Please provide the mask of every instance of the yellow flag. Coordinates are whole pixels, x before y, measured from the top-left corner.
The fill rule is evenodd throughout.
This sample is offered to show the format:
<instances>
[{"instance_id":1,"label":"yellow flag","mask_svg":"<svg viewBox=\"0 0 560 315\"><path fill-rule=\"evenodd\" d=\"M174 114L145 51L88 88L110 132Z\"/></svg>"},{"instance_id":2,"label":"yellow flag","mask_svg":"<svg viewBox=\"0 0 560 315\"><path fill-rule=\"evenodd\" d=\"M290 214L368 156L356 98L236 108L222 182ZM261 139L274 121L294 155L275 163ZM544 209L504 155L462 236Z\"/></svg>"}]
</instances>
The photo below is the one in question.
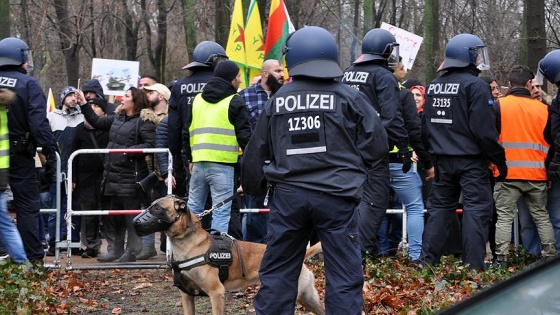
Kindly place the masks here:
<instances>
[{"instance_id":1,"label":"yellow flag","mask_svg":"<svg viewBox=\"0 0 560 315\"><path fill-rule=\"evenodd\" d=\"M246 87L246 63L245 40L244 20L241 0L235 0L231 21L230 31L226 48L226 53L231 61L235 62L239 66L242 73L242 82L239 88L242 89Z\"/></svg>"},{"instance_id":2,"label":"yellow flag","mask_svg":"<svg viewBox=\"0 0 560 315\"><path fill-rule=\"evenodd\" d=\"M48 96L47 101L47 112L51 112L55 110L56 108L54 97L51 88L49 88Z\"/></svg>"},{"instance_id":3,"label":"yellow flag","mask_svg":"<svg viewBox=\"0 0 560 315\"><path fill-rule=\"evenodd\" d=\"M260 75L262 64L264 61L264 44L263 33L259 9L256 0L252 0L249 7L247 20L245 26L245 38L246 60L246 65L249 71L249 75L248 79L251 80L256 75Z\"/></svg>"}]
</instances>

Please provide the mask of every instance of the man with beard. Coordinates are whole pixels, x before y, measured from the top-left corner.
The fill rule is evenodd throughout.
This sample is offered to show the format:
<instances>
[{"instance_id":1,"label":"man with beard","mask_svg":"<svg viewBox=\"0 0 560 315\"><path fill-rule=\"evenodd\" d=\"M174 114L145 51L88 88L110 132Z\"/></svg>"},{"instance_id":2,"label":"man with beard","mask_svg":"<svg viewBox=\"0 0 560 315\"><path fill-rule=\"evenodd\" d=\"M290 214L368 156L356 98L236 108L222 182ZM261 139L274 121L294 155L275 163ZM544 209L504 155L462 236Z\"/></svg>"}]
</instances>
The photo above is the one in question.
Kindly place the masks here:
<instances>
[{"instance_id":1,"label":"man with beard","mask_svg":"<svg viewBox=\"0 0 560 315\"><path fill-rule=\"evenodd\" d=\"M142 112L141 115L152 115L152 121L156 122L156 128L158 127L160 122L168 115L168 102L171 96L171 91L164 85L160 83L155 83L151 85L143 86L143 89L146 93L148 97L150 108ZM146 159L150 170L155 171L158 176L158 183L148 191L146 191L146 195L148 204L157 199L166 195L167 193L167 189L161 169L153 155L148 155ZM157 252L155 248L155 234L150 234L142 237L142 250L136 257L137 260L146 260L157 255ZM160 241L165 243L165 238L161 236Z\"/></svg>"},{"instance_id":2,"label":"man with beard","mask_svg":"<svg viewBox=\"0 0 560 315\"><path fill-rule=\"evenodd\" d=\"M267 101L284 83L282 64L278 60L270 59L263 62L261 73L261 79L255 84L243 90L239 93L246 103L252 133L254 131L257 121ZM268 219L268 214L254 213L248 213L244 215L243 224L243 240L248 241L262 243L266 242ZM245 194L245 203L248 208L264 208L264 202L265 196L256 196Z\"/></svg>"}]
</instances>

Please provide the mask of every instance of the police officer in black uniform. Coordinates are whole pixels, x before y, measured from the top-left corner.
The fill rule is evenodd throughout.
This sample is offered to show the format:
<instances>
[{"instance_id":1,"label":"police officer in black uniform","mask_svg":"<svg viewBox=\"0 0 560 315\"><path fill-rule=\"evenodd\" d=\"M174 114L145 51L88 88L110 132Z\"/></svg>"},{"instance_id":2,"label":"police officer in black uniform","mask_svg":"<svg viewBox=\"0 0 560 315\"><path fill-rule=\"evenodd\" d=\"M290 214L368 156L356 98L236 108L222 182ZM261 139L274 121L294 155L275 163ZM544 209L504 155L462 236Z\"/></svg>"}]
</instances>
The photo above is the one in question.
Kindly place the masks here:
<instances>
[{"instance_id":1,"label":"police officer in black uniform","mask_svg":"<svg viewBox=\"0 0 560 315\"><path fill-rule=\"evenodd\" d=\"M551 136L554 144L550 147L555 151L548 153L551 158L548 168L548 178L553 181L553 185L557 185L560 184L560 93L558 93L549 107L549 117L551 128ZM536 80L542 82L542 77L546 78L546 79L560 88L560 49L558 49L548 53L539 63L539 67Z\"/></svg>"},{"instance_id":2,"label":"police officer in black uniform","mask_svg":"<svg viewBox=\"0 0 560 315\"><path fill-rule=\"evenodd\" d=\"M507 175L507 169L504 150L498 142L498 134L494 122L493 98L488 84L477 77L481 70L489 69L487 49L482 40L472 34L461 34L454 37L448 42L445 52L445 59L439 70L446 72L430 83L427 90L423 121L424 141L433 157L435 172L435 176L427 207L429 216L424 231L421 261L430 264L437 264L441 258L449 231L450 224L455 213L460 193L463 192L463 263L474 269L483 270L489 227L492 215L492 194L488 171L489 163L495 164L500 174L497 180L503 180Z\"/></svg>"},{"instance_id":3,"label":"police officer in black uniform","mask_svg":"<svg viewBox=\"0 0 560 315\"><path fill-rule=\"evenodd\" d=\"M345 70L342 82L363 92L367 97L381 119L387 133L390 147L396 146L399 152L395 154L397 159L403 163L403 172L409 172L412 163L411 154L408 148L408 134L402 116L399 94L399 88L397 80L393 74L393 70L390 66L394 66L399 63L398 44L392 34L386 30L377 28L369 31L364 37L362 44L362 54L350 67ZM390 184L389 158L385 156L371 166L368 172L368 176L359 210L360 216L359 224L360 240L364 257L375 257L378 253L378 239L379 229L389 204Z\"/></svg>"},{"instance_id":4,"label":"police officer in black uniform","mask_svg":"<svg viewBox=\"0 0 560 315\"><path fill-rule=\"evenodd\" d=\"M338 63L338 50L334 39L329 32L319 27L310 26L296 31L286 41L284 52L289 73L293 81L279 89L267 102L248 145L242 163L242 186L245 192L256 195L264 194L266 190L265 177L271 187L268 195L270 211L269 236L260 271L261 287L254 301L257 314L293 314L298 287L297 281L311 232L315 229L321 242L325 258L326 279L329 284L326 291L326 314L360 314L363 280L356 208L361 197L367 168L388 153L387 136L382 124L364 94L334 80L343 75Z\"/></svg>"},{"instance_id":5,"label":"police officer in black uniform","mask_svg":"<svg viewBox=\"0 0 560 315\"><path fill-rule=\"evenodd\" d=\"M227 58L224 48L220 45L214 42L208 41L203 41L196 46L193 52L193 61L182 68L192 71L190 75L175 82L171 90L171 96L169 101L168 126L168 143L170 151L174 157L174 166L177 185L178 189L176 193L181 196L185 196L188 191L186 188L187 179L185 173L181 156L181 151L183 150L184 155L190 156L190 149L189 138L183 138L182 134L184 127L188 131L189 126L185 126L185 122L190 121L192 103L196 95L201 92L206 83L213 77L213 71L216 64L220 61Z\"/></svg>"},{"instance_id":6,"label":"police officer in black uniform","mask_svg":"<svg viewBox=\"0 0 560 315\"><path fill-rule=\"evenodd\" d=\"M40 208L39 185L36 172L34 157L38 146L43 147L43 152L47 158L45 177L51 179L56 170L56 144L46 117L46 99L39 83L35 78L28 76L27 72L32 70L29 48L25 42L17 38L10 37L0 40L0 88L8 88L16 91L17 97L8 110L8 123L10 143L10 156L9 183L14 196L14 205L17 212L17 226L22 238L28 259L34 263L42 265L44 250L39 237L39 217Z\"/></svg>"}]
</instances>

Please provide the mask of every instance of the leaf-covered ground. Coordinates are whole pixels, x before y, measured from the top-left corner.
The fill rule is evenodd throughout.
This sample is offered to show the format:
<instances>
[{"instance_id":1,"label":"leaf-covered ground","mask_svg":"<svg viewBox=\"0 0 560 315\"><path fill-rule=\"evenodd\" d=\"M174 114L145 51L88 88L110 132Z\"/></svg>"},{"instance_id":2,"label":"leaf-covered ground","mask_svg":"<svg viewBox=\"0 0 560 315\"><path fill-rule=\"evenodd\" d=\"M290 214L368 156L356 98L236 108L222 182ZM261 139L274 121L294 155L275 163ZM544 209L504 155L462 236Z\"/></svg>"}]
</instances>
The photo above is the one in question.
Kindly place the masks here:
<instances>
[{"instance_id":1,"label":"leaf-covered ground","mask_svg":"<svg viewBox=\"0 0 560 315\"><path fill-rule=\"evenodd\" d=\"M27 271L20 267L0 261L0 270L2 274L0 281L0 314L182 314L179 291L173 286L172 272L168 270L136 270L132 269L98 270L51 271L46 273L31 269ZM437 311L464 299L476 292L504 279L529 266L535 259L522 253L516 253L512 266L508 269L491 266L484 272L471 271L452 258L444 259L439 266L419 268L400 258L384 258L367 264L367 278L363 290L365 305L368 314L433 314ZM228 293L226 297L226 314L254 314L252 300L259 287L255 286L239 292ZM316 258L307 264L316 275L316 286L323 301L325 281L323 273L323 259ZM208 298L197 297L197 314L211 314L211 309ZM295 314L309 314L299 307Z\"/></svg>"}]
</instances>

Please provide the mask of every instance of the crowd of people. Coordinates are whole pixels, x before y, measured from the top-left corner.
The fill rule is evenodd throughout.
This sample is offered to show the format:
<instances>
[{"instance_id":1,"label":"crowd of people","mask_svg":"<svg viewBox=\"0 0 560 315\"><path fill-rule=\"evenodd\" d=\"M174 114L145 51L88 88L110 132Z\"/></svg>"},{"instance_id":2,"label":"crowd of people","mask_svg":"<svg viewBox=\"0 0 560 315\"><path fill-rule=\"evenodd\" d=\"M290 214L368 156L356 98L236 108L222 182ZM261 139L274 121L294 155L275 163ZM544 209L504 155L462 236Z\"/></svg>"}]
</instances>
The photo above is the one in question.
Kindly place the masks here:
<instances>
[{"instance_id":1,"label":"crowd of people","mask_svg":"<svg viewBox=\"0 0 560 315\"><path fill-rule=\"evenodd\" d=\"M327 313L360 313L364 264L383 255L395 255L399 248L407 250L409 260L419 266L438 264L442 255L459 253L465 266L482 271L486 266L486 245L490 241L494 263L507 266L515 211L519 212L522 242L530 252L548 259L560 251L560 143L558 97L549 106L543 98L543 78L560 85L560 49L547 54L540 63L536 74L526 66L513 66L508 75L505 96L495 79L478 76L490 66L484 41L472 34L459 34L448 41L438 77L425 86L416 79L409 79L394 36L386 30L374 28L363 37L361 56L343 71L339 66L338 47L330 32L318 27L306 27L290 35L284 46L284 56L290 79L285 81L282 61L264 60L260 76L248 87L240 91L241 71L217 42L203 41L195 47L192 62L184 67L190 74L166 86L150 75L141 77L137 86L126 90L119 105L109 102L98 79L89 80L81 87L66 86L61 92L57 109L47 114L44 94L37 80L27 74L32 66L28 44L14 37L0 40L0 172L0 191L10 187L17 216L17 234L7 215L5 195L0 193L0 238L14 263L29 261L41 266L44 255L55 255L56 215L42 216L38 209L59 207L64 218L66 194L73 194L71 210L108 210L141 209L167 193L169 185L178 196L185 196L189 209L197 214L237 193L243 196L214 209L204 222L205 227L249 241L268 244L260 270L262 285L254 300L257 313L291 313L294 309L299 271L309 240L321 240L325 259ZM73 216L72 225L60 224L62 240L71 228L71 241L82 245L71 252L103 262L127 263L156 257L155 235L140 237L134 229L132 215L114 216ZM72 164L73 182L58 181L56 165L58 153L61 173L68 173L68 157L78 149L140 149L168 147L175 163L169 169L166 154L129 153L78 155ZM407 218L407 238L400 236L402 216L385 214L387 209L402 207ZM270 208L270 214L238 214L244 208ZM148 178L155 178L151 185L138 185ZM102 237L108 246L102 254ZM459 220L457 207L463 210Z\"/></svg>"}]
</instances>

